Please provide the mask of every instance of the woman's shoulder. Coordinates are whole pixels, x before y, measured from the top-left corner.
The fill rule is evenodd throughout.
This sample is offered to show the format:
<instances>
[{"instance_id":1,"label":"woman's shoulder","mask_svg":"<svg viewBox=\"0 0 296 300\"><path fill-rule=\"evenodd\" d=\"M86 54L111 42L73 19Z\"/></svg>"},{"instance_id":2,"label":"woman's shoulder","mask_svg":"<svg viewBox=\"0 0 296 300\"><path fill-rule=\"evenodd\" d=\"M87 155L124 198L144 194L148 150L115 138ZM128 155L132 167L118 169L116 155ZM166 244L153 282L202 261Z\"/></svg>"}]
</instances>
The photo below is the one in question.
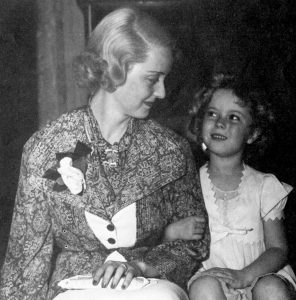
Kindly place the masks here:
<instances>
[{"instance_id":1,"label":"woman's shoulder","mask_svg":"<svg viewBox=\"0 0 296 300\"><path fill-rule=\"evenodd\" d=\"M65 134L68 132L76 131L83 122L83 118L86 113L86 107L84 106L73 110L69 112L64 113L61 115L56 119L52 121L50 121L41 129L36 133L45 137L51 136L56 133L61 134Z\"/></svg>"},{"instance_id":2,"label":"woman's shoulder","mask_svg":"<svg viewBox=\"0 0 296 300\"><path fill-rule=\"evenodd\" d=\"M33 134L24 145L23 153L29 165L36 165L40 166L50 161L55 160L55 156L57 152L66 152L72 149L76 144L79 137L83 131L83 123L85 112L85 108L83 107L63 114L55 120L49 122L42 128Z\"/></svg>"},{"instance_id":3,"label":"woman's shoulder","mask_svg":"<svg viewBox=\"0 0 296 300\"><path fill-rule=\"evenodd\" d=\"M187 140L183 137L171 129L162 125L155 120L151 119L149 119L142 122L141 123L141 134L143 134L144 135L146 139L152 139L152 141L156 142L162 145L165 144L168 146L178 148L185 148L189 147L189 144Z\"/></svg>"},{"instance_id":4,"label":"woman's shoulder","mask_svg":"<svg viewBox=\"0 0 296 300\"><path fill-rule=\"evenodd\" d=\"M36 146L41 143L51 144L53 142L57 140L63 140L64 137L68 137L75 136L83 124L83 117L85 114L85 108L81 107L70 112L67 112L58 117L56 120L50 121L42 128L33 134L24 147L32 146ZM52 146L56 145L55 142Z\"/></svg>"}]
</instances>

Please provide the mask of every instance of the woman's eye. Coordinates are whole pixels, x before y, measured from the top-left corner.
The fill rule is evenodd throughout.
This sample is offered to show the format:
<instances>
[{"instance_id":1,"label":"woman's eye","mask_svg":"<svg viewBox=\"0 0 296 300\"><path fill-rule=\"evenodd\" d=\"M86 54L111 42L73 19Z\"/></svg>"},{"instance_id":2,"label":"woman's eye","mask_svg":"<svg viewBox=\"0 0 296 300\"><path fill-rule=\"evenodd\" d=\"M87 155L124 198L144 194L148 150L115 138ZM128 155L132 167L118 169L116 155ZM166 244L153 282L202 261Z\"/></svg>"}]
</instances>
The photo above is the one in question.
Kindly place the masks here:
<instances>
[{"instance_id":1,"label":"woman's eye","mask_svg":"<svg viewBox=\"0 0 296 300\"><path fill-rule=\"evenodd\" d=\"M159 79L158 77L149 77L147 78L150 84L154 85Z\"/></svg>"}]
</instances>

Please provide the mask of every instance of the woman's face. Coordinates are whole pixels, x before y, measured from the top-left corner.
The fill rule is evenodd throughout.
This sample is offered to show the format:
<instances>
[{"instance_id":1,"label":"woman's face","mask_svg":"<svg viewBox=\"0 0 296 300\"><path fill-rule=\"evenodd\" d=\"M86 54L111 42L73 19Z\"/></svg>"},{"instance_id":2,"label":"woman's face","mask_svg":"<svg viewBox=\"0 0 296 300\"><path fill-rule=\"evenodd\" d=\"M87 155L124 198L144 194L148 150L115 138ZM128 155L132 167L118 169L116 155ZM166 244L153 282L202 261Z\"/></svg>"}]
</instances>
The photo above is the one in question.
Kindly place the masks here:
<instances>
[{"instance_id":1,"label":"woman's face","mask_svg":"<svg viewBox=\"0 0 296 300\"><path fill-rule=\"evenodd\" d=\"M127 117L143 118L147 117L152 106L157 99L162 99L166 96L164 82L166 76L170 70L172 62L172 52L166 48L153 46L149 52L145 62L133 65L127 74L126 82L117 88L113 95L114 95L119 111Z\"/></svg>"},{"instance_id":2,"label":"woman's face","mask_svg":"<svg viewBox=\"0 0 296 300\"><path fill-rule=\"evenodd\" d=\"M250 126L252 123L252 119L250 114L250 110L248 106L242 106L241 101L231 90L225 89L218 89L213 95L212 99L207 107L203 121L202 132L203 141L207 146L211 154L214 154L221 157L229 157L233 155L242 155L246 143L251 141L253 137L250 137Z\"/></svg>"}]
</instances>

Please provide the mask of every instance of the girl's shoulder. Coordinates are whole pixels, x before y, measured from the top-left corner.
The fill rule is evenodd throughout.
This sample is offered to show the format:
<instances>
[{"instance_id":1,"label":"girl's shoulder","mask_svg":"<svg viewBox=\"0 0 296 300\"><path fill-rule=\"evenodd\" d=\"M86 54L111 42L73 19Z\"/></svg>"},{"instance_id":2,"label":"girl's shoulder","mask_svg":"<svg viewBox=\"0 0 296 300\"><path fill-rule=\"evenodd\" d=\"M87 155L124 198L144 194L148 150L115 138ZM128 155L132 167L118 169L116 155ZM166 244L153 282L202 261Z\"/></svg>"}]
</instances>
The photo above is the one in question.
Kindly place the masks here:
<instances>
[{"instance_id":1,"label":"girl's shoulder","mask_svg":"<svg viewBox=\"0 0 296 300\"><path fill-rule=\"evenodd\" d=\"M244 169L243 173L242 182L246 185L253 185L254 189L256 187L260 189L261 188L266 188L266 186L271 186L273 185L282 187L286 188L291 189L293 188L289 185L280 181L274 174L270 173L265 173L258 170L248 165L244 164ZM205 163L205 164L200 167L200 173L208 173L207 168L208 162Z\"/></svg>"},{"instance_id":2,"label":"girl's shoulder","mask_svg":"<svg viewBox=\"0 0 296 300\"><path fill-rule=\"evenodd\" d=\"M288 189L289 190L293 188L289 185L279 180L276 175L272 173L266 173L258 170L248 165L244 165L245 169L245 176L248 181L253 181L251 182L256 183L264 188L269 187L273 185L276 186L280 186L280 188Z\"/></svg>"},{"instance_id":3,"label":"girl's shoulder","mask_svg":"<svg viewBox=\"0 0 296 300\"><path fill-rule=\"evenodd\" d=\"M275 204L281 201L286 198L291 191L292 191L293 187L286 183L280 181L274 174L270 173L265 173L257 170L251 167L246 165L245 168L246 172L246 176L245 181L248 188L250 192L257 192L260 198L262 207L266 207L269 209Z\"/></svg>"}]
</instances>

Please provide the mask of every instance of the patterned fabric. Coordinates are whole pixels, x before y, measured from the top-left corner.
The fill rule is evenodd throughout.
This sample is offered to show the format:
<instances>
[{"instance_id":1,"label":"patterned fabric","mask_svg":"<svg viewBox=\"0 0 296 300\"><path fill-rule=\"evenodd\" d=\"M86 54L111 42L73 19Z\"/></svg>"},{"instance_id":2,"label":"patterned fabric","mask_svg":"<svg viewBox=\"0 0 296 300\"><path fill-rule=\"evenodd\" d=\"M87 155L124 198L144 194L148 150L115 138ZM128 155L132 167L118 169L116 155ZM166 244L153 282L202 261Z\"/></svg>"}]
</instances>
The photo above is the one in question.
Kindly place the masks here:
<instances>
[{"instance_id":1,"label":"patterned fabric","mask_svg":"<svg viewBox=\"0 0 296 300\"><path fill-rule=\"evenodd\" d=\"M21 165L19 182L8 248L1 275L0 298L4 300L52 299L63 290L56 286L60 280L79 274L86 274L91 272L95 266L100 266L113 249L109 250L97 239L87 223L85 216L85 210L109 221L117 212L132 203L136 203L137 229L137 240L134 247L116 249L128 260L141 260L155 267L163 277L173 281L183 287L201 261L207 258L210 238L207 230L204 239L197 241L177 241L161 244L163 231L168 223L190 215L206 215L197 173L188 144L180 137L150 120L132 120L126 133L118 144L120 167L109 169L103 166L99 156L101 136L98 125L89 107L84 107L62 116L31 137L24 147ZM68 152L74 149L78 140L92 148L92 153L87 157L86 188L82 196L71 194L68 189L58 192L53 190L54 181L42 178L44 172L56 163L56 152ZM52 256L56 247L61 250L57 256Z\"/></svg>"}]
</instances>

